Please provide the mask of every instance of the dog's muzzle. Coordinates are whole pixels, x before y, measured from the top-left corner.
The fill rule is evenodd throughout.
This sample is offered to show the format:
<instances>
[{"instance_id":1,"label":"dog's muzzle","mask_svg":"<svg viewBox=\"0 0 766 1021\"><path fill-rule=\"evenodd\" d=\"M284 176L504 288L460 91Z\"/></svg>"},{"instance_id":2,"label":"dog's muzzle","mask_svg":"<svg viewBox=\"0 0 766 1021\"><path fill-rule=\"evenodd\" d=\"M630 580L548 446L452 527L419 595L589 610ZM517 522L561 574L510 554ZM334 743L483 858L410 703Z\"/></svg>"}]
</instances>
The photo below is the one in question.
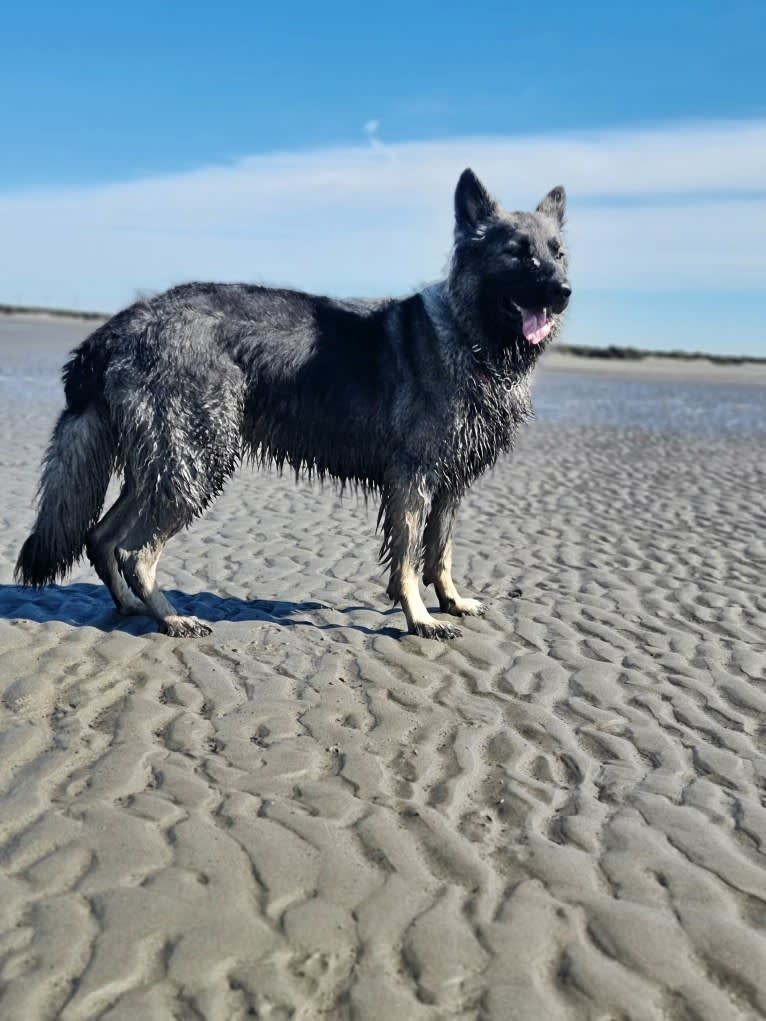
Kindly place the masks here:
<instances>
[{"instance_id":1,"label":"dog's muzzle","mask_svg":"<svg viewBox=\"0 0 766 1021\"><path fill-rule=\"evenodd\" d=\"M572 292L572 288L567 280L552 281L549 286L548 295L548 304L552 311L557 314L563 312L568 305Z\"/></svg>"}]
</instances>

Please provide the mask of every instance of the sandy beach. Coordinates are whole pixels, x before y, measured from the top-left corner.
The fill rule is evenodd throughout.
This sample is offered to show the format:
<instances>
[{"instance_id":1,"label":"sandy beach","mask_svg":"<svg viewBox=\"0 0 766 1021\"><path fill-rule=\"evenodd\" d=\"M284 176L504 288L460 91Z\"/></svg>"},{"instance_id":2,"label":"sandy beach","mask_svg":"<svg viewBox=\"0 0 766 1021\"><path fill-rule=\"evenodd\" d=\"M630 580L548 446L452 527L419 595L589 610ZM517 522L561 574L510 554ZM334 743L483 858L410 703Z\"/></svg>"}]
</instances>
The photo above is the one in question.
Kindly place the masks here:
<instances>
[{"instance_id":1,"label":"sandy beach","mask_svg":"<svg viewBox=\"0 0 766 1021\"><path fill-rule=\"evenodd\" d=\"M94 324L3 316L0 327L0 1011L2 1019L229 1019L388 1021L595 1019L718 1021L766 1017L766 372L748 366L604 364L550 352L536 387L536 413L514 454L476 484L462 506L455 551L457 585L490 606L486 618L463 623L464 638L444 645L406 636L403 615L386 602L372 506L322 487L243 469L205 518L169 543L158 574L180 609L215 623L212 636L196 641L166 639L147 619L122 620L89 565L81 563L66 584L37 592L13 585L12 566L31 525L40 460L62 399L57 373L66 353Z\"/></svg>"}]
</instances>

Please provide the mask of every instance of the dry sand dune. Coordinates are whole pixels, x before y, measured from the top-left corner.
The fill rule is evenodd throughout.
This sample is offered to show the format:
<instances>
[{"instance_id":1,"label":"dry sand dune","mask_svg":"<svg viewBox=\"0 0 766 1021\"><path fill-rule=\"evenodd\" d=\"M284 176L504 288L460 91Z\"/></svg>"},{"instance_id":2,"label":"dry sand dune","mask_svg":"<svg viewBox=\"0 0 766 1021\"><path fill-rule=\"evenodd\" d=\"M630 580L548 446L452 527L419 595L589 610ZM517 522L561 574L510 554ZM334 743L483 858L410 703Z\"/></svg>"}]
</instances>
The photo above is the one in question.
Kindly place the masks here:
<instances>
[{"instance_id":1,"label":"dry sand dune","mask_svg":"<svg viewBox=\"0 0 766 1021\"><path fill-rule=\"evenodd\" d=\"M242 472L208 516L169 545L160 574L183 607L217 623L212 637L194 642L164 639L144 620L116 620L106 593L84 566L65 587L30 593L11 585L12 562L29 525L39 459L59 398L53 385L18 389L0 404L0 679L0 1016L11 1019L443 1019L734 1019L766 1016L766 743L763 723L766 706L766 438L762 431L720 435L556 419L557 396L591 384L565 374L541 385L543 415L529 426L515 455L472 489L460 521L455 560L466 591L488 600L488 617L464 624L464 639L444 646L403 635L403 616L385 603L372 512L355 500L270 475ZM766 390L741 388L756 419Z\"/></svg>"}]
</instances>

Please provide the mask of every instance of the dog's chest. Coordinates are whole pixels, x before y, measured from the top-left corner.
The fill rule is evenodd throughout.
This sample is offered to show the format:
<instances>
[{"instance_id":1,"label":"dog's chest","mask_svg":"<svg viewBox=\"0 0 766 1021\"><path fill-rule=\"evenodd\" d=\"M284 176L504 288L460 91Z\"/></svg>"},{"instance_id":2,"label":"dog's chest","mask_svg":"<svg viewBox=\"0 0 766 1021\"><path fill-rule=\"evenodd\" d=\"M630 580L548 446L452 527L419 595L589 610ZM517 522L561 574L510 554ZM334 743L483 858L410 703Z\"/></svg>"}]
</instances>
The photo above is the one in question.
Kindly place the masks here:
<instances>
[{"instance_id":1,"label":"dog's chest","mask_svg":"<svg viewBox=\"0 0 766 1021\"><path fill-rule=\"evenodd\" d=\"M465 487L495 463L500 454L511 448L520 425L532 412L528 377L515 380L487 376L472 381L455 405L450 437L447 441L449 466L456 488Z\"/></svg>"}]
</instances>

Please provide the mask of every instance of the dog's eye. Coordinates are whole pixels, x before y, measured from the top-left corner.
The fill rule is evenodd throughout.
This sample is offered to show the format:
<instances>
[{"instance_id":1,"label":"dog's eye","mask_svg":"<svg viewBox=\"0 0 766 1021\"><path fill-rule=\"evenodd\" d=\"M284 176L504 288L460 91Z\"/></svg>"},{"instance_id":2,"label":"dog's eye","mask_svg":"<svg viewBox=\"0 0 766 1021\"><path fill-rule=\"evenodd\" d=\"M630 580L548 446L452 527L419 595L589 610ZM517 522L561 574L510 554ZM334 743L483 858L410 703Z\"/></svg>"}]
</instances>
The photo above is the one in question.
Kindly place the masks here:
<instances>
[{"instance_id":1,"label":"dog's eye","mask_svg":"<svg viewBox=\"0 0 766 1021\"><path fill-rule=\"evenodd\" d=\"M557 245L551 245L550 248L552 254L554 258L559 261L563 260L564 256L564 249Z\"/></svg>"}]
</instances>

